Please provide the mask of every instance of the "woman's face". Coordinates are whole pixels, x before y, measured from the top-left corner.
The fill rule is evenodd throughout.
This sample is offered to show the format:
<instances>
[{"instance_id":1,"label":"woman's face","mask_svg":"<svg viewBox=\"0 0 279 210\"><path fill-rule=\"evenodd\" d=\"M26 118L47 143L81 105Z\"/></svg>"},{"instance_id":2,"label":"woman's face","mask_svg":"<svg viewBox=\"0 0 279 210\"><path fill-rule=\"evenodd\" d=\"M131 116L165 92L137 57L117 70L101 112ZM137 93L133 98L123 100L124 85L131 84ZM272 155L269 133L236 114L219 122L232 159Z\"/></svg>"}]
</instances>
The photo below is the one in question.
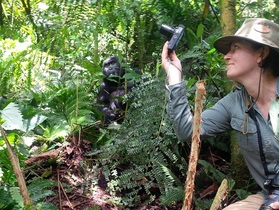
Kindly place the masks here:
<instances>
[{"instance_id":1,"label":"woman's face","mask_svg":"<svg viewBox=\"0 0 279 210\"><path fill-rule=\"evenodd\" d=\"M241 83L243 84L243 81L247 81L247 79L252 79L256 77L255 73L260 73L260 70L259 63L261 60L261 50L262 48L255 50L252 46L252 44L246 41L236 41L238 42L233 42L231 45L231 49L224 57L225 60L227 64L227 76L228 78Z\"/></svg>"}]
</instances>

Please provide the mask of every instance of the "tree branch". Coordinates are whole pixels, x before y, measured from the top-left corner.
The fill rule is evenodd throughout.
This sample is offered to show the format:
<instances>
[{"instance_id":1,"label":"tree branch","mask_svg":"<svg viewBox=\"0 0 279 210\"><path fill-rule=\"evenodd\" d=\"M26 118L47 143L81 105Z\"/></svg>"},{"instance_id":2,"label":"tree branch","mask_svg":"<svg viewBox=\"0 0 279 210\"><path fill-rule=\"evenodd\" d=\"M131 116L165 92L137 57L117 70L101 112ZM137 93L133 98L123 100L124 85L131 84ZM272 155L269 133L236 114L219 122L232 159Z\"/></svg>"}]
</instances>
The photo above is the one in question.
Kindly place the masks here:
<instances>
[{"instance_id":1,"label":"tree branch","mask_svg":"<svg viewBox=\"0 0 279 210\"><path fill-rule=\"evenodd\" d=\"M196 85L195 106L194 116L193 127L193 131L191 149L189 162L187 176L185 184L185 196L183 204L182 210L191 210L192 199L194 190L194 182L196 173L196 169L200 147L200 137L201 119L201 115L203 107L203 99L206 92L204 85L204 82L199 81Z\"/></svg>"}]
</instances>

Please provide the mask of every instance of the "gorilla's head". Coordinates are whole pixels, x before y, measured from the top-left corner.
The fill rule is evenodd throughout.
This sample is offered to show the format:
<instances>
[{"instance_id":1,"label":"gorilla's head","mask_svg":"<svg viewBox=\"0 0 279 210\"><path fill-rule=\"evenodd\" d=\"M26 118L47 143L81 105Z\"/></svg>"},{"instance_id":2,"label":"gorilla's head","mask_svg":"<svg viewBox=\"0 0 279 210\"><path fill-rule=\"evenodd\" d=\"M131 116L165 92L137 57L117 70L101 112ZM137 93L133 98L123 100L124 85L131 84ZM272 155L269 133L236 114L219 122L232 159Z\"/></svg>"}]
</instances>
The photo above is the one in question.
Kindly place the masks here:
<instances>
[{"instance_id":1,"label":"gorilla's head","mask_svg":"<svg viewBox=\"0 0 279 210\"><path fill-rule=\"evenodd\" d=\"M103 62L103 66L102 70L105 77L107 78L111 75L122 77L124 74L123 70L121 68L118 57L116 56L112 56L108 58Z\"/></svg>"}]
</instances>

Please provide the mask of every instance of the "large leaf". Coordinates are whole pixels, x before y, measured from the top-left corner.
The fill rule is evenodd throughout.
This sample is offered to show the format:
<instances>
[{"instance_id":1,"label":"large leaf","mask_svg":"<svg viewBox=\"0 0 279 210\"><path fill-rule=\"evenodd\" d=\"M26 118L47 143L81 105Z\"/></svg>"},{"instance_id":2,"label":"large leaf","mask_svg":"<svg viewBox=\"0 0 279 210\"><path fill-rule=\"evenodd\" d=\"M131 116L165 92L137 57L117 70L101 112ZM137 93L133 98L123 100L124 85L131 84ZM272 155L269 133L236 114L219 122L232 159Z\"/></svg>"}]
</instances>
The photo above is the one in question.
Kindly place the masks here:
<instances>
[{"instance_id":1,"label":"large leaf","mask_svg":"<svg viewBox=\"0 0 279 210\"><path fill-rule=\"evenodd\" d=\"M273 130L276 135L279 133L279 103L275 100L271 100L270 111L269 110L270 118Z\"/></svg>"},{"instance_id":2,"label":"large leaf","mask_svg":"<svg viewBox=\"0 0 279 210\"><path fill-rule=\"evenodd\" d=\"M47 119L47 117L43 115L36 115L34 116L30 119L24 119L23 125L24 131L28 131L33 130L36 126L40 124Z\"/></svg>"},{"instance_id":3,"label":"large leaf","mask_svg":"<svg viewBox=\"0 0 279 210\"><path fill-rule=\"evenodd\" d=\"M42 123L43 121L47 119L47 117L42 115L36 115L34 116L30 119L23 119L22 114L17 104L10 102L2 111L0 111L1 114L1 118L5 121L2 125L2 127L6 130L20 130L25 132L34 129L37 125Z\"/></svg>"},{"instance_id":4,"label":"large leaf","mask_svg":"<svg viewBox=\"0 0 279 210\"><path fill-rule=\"evenodd\" d=\"M20 110L19 109L18 105L12 102L11 101L1 112L1 118L6 121L2 124L2 127L6 130L19 130L24 131L22 114Z\"/></svg>"}]
</instances>

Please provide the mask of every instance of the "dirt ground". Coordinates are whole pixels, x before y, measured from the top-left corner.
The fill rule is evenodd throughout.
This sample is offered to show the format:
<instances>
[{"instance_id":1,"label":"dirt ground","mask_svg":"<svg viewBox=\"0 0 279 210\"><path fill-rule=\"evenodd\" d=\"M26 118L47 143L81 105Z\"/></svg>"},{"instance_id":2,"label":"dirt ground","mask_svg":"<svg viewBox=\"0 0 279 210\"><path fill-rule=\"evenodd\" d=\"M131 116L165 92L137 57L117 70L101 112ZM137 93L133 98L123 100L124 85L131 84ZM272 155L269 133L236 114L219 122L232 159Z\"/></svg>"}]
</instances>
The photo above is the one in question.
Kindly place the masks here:
<instances>
[{"instance_id":1,"label":"dirt ground","mask_svg":"<svg viewBox=\"0 0 279 210\"><path fill-rule=\"evenodd\" d=\"M46 179L51 179L57 182L57 186L53 187L51 190L55 192L55 195L45 199L46 202L50 202L52 203L61 210L84 210L88 209L115 210L121 210L123 209L115 206L110 201L111 196L105 191L106 186L106 182L102 175L98 172L95 172L88 162L88 158L84 156L88 152L92 151L92 144L88 141L83 141L78 145L73 143L73 139L68 139L68 144L67 145L45 153L42 153L25 161L29 165L40 165L36 172L38 174L42 176L49 171L52 171ZM132 209L139 210L174 210L181 209L181 204L167 208L159 205L159 201L155 200L152 205L141 205ZM95 184L93 180L97 181ZM33 168L32 170L37 170Z\"/></svg>"}]
</instances>

